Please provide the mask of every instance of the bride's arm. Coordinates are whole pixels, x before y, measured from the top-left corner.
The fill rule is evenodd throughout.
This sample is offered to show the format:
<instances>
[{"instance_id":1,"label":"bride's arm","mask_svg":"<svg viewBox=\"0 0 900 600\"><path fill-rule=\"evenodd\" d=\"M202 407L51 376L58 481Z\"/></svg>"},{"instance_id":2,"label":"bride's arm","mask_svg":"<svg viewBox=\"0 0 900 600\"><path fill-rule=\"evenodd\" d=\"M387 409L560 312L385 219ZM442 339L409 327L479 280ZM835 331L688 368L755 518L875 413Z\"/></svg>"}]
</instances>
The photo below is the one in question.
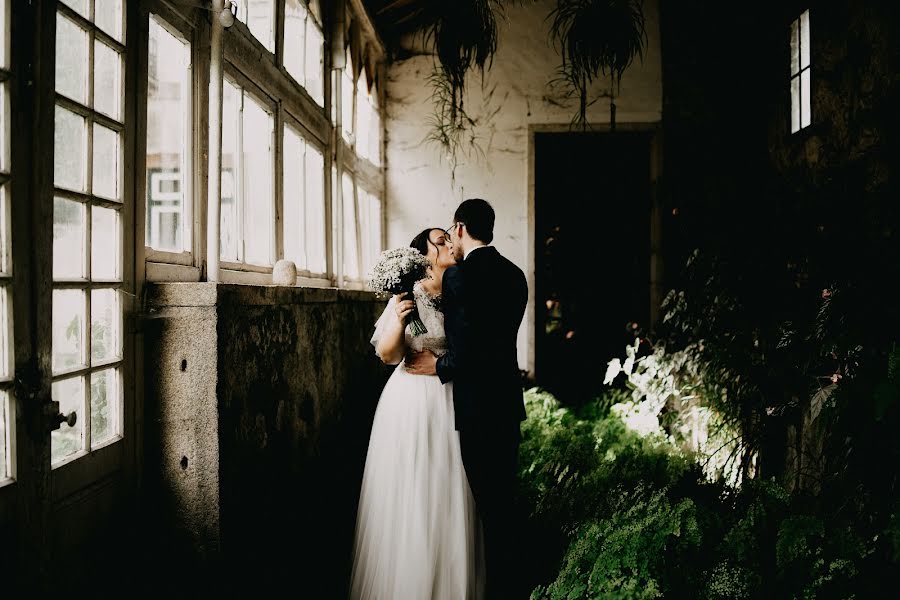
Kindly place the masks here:
<instances>
[{"instance_id":1,"label":"bride's arm","mask_svg":"<svg viewBox=\"0 0 900 600\"><path fill-rule=\"evenodd\" d=\"M395 309L392 316L385 325L385 329L376 346L376 353L385 364L395 365L401 362L405 354L405 324L406 318L412 311L415 305L413 300L402 300L406 293L395 296Z\"/></svg>"}]
</instances>

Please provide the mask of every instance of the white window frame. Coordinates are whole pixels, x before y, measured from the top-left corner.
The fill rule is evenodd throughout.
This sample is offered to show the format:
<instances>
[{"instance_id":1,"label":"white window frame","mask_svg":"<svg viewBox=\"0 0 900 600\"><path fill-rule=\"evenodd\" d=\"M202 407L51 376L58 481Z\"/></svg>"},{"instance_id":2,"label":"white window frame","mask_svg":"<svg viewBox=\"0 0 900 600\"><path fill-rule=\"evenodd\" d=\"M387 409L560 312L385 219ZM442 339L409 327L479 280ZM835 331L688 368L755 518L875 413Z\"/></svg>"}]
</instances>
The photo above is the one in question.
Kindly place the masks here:
<instances>
[{"instance_id":1,"label":"white window frame","mask_svg":"<svg viewBox=\"0 0 900 600\"><path fill-rule=\"evenodd\" d=\"M184 187L182 194L183 210L182 214L183 222L181 226L185 250L178 252L157 249L147 242L147 232L143 232L145 258L148 262L163 263L187 266L197 266L194 258L197 248L197 199L196 165L200 162L193 141L198 139L194 129L198 117L195 99L196 79L194 66L197 58L193 41L193 29L175 15L168 11L163 11L158 8L150 12L149 19L155 19L159 25L188 46L190 58L186 75L185 130L184 147L190 149L182 154L182 183ZM146 113L148 101L146 96L147 82L143 81L143 89L144 116L141 131L146 149L147 117ZM149 190L143 187L144 194L141 199L145 211L151 210L149 203ZM147 179L146 167L138 176ZM147 227L146 217L141 223L142 229ZM138 75L146 79L149 73L145 72ZM141 42L150 42L148 37ZM149 184L145 181L144 186Z\"/></svg>"},{"instance_id":2,"label":"white window frame","mask_svg":"<svg viewBox=\"0 0 900 600\"><path fill-rule=\"evenodd\" d=\"M10 88L13 74L10 60L11 20L11 1L0 0L0 123L4 124L0 132L0 214L0 241L3 245L0 252L0 335L6 342L5 347L0 348L0 360L2 364L0 375L0 407L5 425L0 432L0 443L3 447L4 462L0 466L0 489L16 481L16 403L11 401L15 370L14 310L14 294L12 241L13 229L11 220L12 186L11 158L12 128L10 104Z\"/></svg>"},{"instance_id":3,"label":"white window frame","mask_svg":"<svg viewBox=\"0 0 900 600\"><path fill-rule=\"evenodd\" d=\"M326 268L325 272L316 272L309 269L303 269L297 264L298 279L314 282L318 284L324 284L329 281L328 272L328 233L327 204L325 194L327 187L325 169L327 165L327 149L314 139L310 132L304 128L300 122L289 113L284 111L281 131L282 138L281 146L282 150L281 161L284 164L283 139L286 127L291 127L304 143L304 161L303 192L302 205L300 209L305 216L308 202L317 200L306 197L306 160L305 153L307 148L312 147L323 157L323 170L322 174L323 188L322 197L318 199L325 217L321 233L322 237L322 245L325 250L325 262ZM283 165L279 171L282 185L281 192L281 214L284 215L284 201L285 195L283 187L284 181L283 175L284 171ZM282 241L280 256L285 257ZM284 223L282 222L281 233L282 237L284 233ZM307 262L310 262L308 250L307 251ZM302 234L305 235L305 226Z\"/></svg>"},{"instance_id":4,"label":"white window frame","mask_svg":"<svg viewBox=\"0 0 900 600\"><path fill-rule=\"evenodd\" d=\"M205 205L206 183L206 164L203 159L207 144L206 131L200 126L207 122L209 57L203 57L198 40L202 28L200 11L191 12L188 8L170 5L164 0L144 0L148 5L147 15L140 24L139 57L137 75L137 128L138 160L135 165L136 179L136 262L144 267L139 274L139 281L160 282L169 281L200 282L206 240L205 224L201 219ZM181 253L155 249L147 245L148 196L146 171L147 97L149 58L149 20L153 14L170 33L190 44L188 120L186 147L191 148L185 155L186 168L184 182L189 191L185 195L185 225L182 230L190 232L190 245Z\"/></svg>"},{"instance_id":5,"label":"white window frame","mask_svg":"<svg viewBox=\"0 0 900 600\"><path fill-rule=\"evenodd\" d=\"M340 102L333 103L332 32L322 28L320 19L313 17L313 23L323 35L322 103L318 103L301 83L288 73L283 63L285 0L274 0L274 47L271 51L251 33L245 22L237 21L223 36L225 77L252 95L273 117L274 139L273 144L274 235L273 263L283 257L283 127L286 122L302 133L306 142L321 151L324 159L324 190L326 274L300 272L297 284L312 286L340 286L337 263L341 256L342 233L339 229L341 215L335 214L332 170L336 153L333 121L328 118L334 104L340 109ZM173 256L142 246L138 264L145 264L143 276L148 281L198 281L202 279L207 249L206 223L208 160L208 131L199 126L208 120L210 58L201 54L201 36L208 35L208 13L159 0L144 0L152 12L177 29L191 45L192 85L192 169L192 252ZM353 172L354 183L376 192L382 201L382 248L386 221L383 159L378 165L356 155L354 148L339 135L337 143L343 146L341 171ZM220 281L227 283L271 284L272 267L220 259ZM346 5L347 17L361 25L351 28L351 35L363 35L362 47L383 57L386 52L359 0L342 0ZM144 198L138 207L137 222L139 228L146 227L146 184L145 165L139 165L138 198ZM138 99L138 127L146 127L146 117L139 107L146 106L146 88ZM377 102L381 132L378 157L383 157L383 102ZM355 124L356 85L354 81L351 112ZM345 283L347 287L363 288L363 284L359 280ZM147 72L144 66L137 76L146 80ZM308 0L302 0L312 16ZM324 9L334 8L330 2ZM147 64L145 55L140 64Z\"/></svg>"},{"instance_id":6,"label":"white window frame","mask_svg":"<svg viewBox=\"0 0 900 600\"><path fill-rule=\"evenodd\" d=\"M104 32L97 26L63 3L59 3L56 12L57 23L62 16L75 22L88 33L88 60L87 64L88 92L84 102L69 99L57 93L55 109L62 108L84 118L88 150L84 156L87 180L91 181L94 157L91 152L94 127L99 125L117 132L119 136L117 185L119 186L117 201L98 197L93 191L72 191L52 185L54 197L81 203L84 207L85 251L85 277L70 281L53 277L52 291L77 290L85 294L84 322L82 328L81 350L85 365L51 374L52 383L77 378L84 378L84 397L81 404L81 416L85 448L64 457L51 465L54 470L65 466L124 439L124 398L125 378L134 378L125 358L126 333L124 327L124 294L128 288L125 263L128 256L128 240L125 230L129 180L124 167L127 144L125 81L127 66L127 40L120 42ZM117 209L119 245L122 251L118 279L112 283L96 279L92 273L92 209L105 207ZM114 324L122 345L121 354L117 357L96 362L91 358L92 328L92 291L101 289L113 289L119 291L118 323ZM95 70L93 44L103 43L116 49L121 57L122 73L120 77L119 92L122 101L118 120L101 113L95 105L92 84ZM91 375L112 368L117 374L116 434L97 444L93 444L89 416L91 409ZM126 7L123 1L123 24ZM124 27L121 36L125 38Z\"/></svg>"},{"instance_id":7,"label":"white window frame","mask_svg":"<svg viewBox=\"0 0 900 600\"><path fill-rule=\"evenodd\" d=\"M236 183L240 190L238 197L238 221L237 225L238 243L238 260L227 260L220 258L220 265L223 271L237 271L270 275L267 282L271 283L271 275L274 264L279 259L280 253L277 247L277 225L280 221L278 181L281 159L277 133L278 122L277 103L253 82L228 63L225 67L225 80L242 91L242 100L247 94L270 116L272 125L271 137L272 167L269 172L272 193L270 209L272 218L269 224L269 247L270 266L246 262L246 241L245 228L247 217L247 195L246 182L243 175L244 167L243 136L244 118L242 113L241 126L238 132L239 164L238 172L240 176ZM236 282L259 281L266 281L265 278L245 277L238 276ZM243 114L243 103L240 110Z\"/></svg>"},{"instance_id":8,"label":"white window frame","mask_svg":"<svg viewBox=\"0 0 900 600\"><path fill-rule=\"evenodd\" d=\"M790 117L792 134L802 131L812 124L811 113L811 95L812 91L811 72L812 58L810 44L811 37L810 10L806 9L791 24L790 41L792 48L796 43L797 51L796 72L792 53L791 57L789 90L791 101ZM799 104L796 108L798 119L795 125L794 120L795 98L792 90L796 84L797 91L796 100ZM804 77L809 84L809 89L804 92ZM803 44L805 36L807 43ZM804 67L804 57L807 61Z\"/></svg>"}]
</instances>

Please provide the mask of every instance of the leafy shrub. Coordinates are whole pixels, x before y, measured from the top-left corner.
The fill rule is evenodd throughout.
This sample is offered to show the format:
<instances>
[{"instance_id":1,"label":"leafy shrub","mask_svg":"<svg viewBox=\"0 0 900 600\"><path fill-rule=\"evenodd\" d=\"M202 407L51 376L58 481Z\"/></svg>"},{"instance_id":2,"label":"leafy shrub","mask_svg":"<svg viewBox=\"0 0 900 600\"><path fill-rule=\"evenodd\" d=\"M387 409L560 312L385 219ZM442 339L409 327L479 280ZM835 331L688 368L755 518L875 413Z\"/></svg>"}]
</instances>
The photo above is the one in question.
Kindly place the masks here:
<instances>
[{"instance_id":1,"label":"leafy shrub","mask_svg":"<svg viewBox=\"0 0 900 600\"><path fill-rule=\"evenodd\" d=\"M575 598L604 599L648 599L662 597L669 586L660 578L669 572L660 564L678 556L685 548L700 545L700 533L694 514L695 509L691 500L685 499L673 505L669 500L665 490L650 492L641 487L629 493L618 488L608 517L590 522L579 529L565 556L562 568L556 580L545 588L537 588L531 598L554 600Z\"/></svg>"}]
</instances>

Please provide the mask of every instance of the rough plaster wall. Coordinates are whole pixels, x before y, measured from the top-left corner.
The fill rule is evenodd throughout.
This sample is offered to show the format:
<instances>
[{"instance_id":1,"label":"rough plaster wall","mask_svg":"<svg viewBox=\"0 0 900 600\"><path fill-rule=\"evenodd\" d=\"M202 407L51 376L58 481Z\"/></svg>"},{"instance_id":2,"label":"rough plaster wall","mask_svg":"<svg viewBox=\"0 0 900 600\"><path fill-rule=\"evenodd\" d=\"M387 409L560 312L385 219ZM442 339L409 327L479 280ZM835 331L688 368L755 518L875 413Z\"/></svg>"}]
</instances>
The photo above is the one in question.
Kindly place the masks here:
<instances>
[{"instance_id":1,"label":"rough plaster wall","mask_svg":"<svg viewBox=\"0 0 900 600\"><path fill-rule=\"evenodd\" d=\"M484 157L457 166L454 183L448 161L433 144L426 142L432 106L427 78L433 69L432 56L422 54L420 37L404 41L409 58L398 59L388 67L386 115L387 149L387 247L406 246L415 234L429 226L448 227L456 206L466 197L483 197L491 202L497 213L494 245L526 272L533 295L533 240L529 220L534 212L529 205L529 127L550 125L565 131L578 106L550 88L561 59L550 44L546 17L554 3L548 0L506 7L507 19L499 23L498 50L482 91L479 76L471 77L466 109L478 122L477 134ZM657 1L645 1L648 46L642 63L638 60L624 75L617 103L617 123L661 121L662 105L661 65ZM531 352L527 339L527 330L533 327L533 297L519 337L519 364L525 369ZM609 102L603 98L588 109L588 122L599 125L609 122ZM488 122L486 115L500 109ZM598 84L597 92L607 87Z\"/></svg>"},{"instance_id":2,"label":"rough plaster wall","mask_svg":"<svg viewBox=\"0 0 900 600\"><path fill-rule=\"evenodd\" d=\"M339 597L348 577L356 505L374 408L389 371L379 363L369 342L373 327L385 304L370 293L347 290L228 285L218 285L203 299L210 306L184 307L189 289L205 291L208 284L163 284L153 294L157 326L147 353L149 374L154 390L148 394L148 419L159 426L147 445L157 447L163 499L172 496L173 510L166 514L159 530L166 532L183 520L207 519L202 525L220 534L221 560L235 586L259 590L282 581L284 573L297 573L310 597ZM216 494L204 493L208 482L215 482ZM181 456L188 456L188 468L181 470ZM180 371L183 356L189 361L186 372Z\"/></svg>"}]
</instances>

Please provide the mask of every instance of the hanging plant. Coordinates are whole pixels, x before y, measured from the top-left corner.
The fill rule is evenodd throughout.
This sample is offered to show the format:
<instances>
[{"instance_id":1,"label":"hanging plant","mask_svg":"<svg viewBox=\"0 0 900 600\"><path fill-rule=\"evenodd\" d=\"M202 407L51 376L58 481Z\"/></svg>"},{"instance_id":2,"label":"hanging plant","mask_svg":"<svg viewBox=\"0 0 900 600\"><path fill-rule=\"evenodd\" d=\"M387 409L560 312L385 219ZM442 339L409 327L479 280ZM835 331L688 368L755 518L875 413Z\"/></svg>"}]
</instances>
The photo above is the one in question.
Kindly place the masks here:
<instances>
[{"instance_id":1,"label":"hanging plant","mask_svg":"<svg viewBox=\"0 0 900 600\"><path fill-rule=\"evenodd\" d=\"M643 50L647 43L642 0L557 0L557 5L548 16L551 20L550 36L562 56L560 78L570 94L578 97L579 109L572 122L587 127L586 111L588 106L597 100L588 101L588 91L593 82L601 77L610 77L611 89L609 95L611 99L611 127L615 128L615 104L616 88L620 86L622 74L633 62L636 56L643 59Z\"/></svg>"},{"instance_id":2,"label":"hanging plant","mask_svg":"<svg viewBox=\"0 0 900 600\"><path fill-rule=\"evenodd\" d=\"M456 0L436 3L434 18L425 31L425 43L433 46L435 57L435 67L430 79L434 109L430 120L431 130L428 139L444 148L454 170L460 153L468 154L470 150L478 150L473 130L476 121L467 114L465 108L465 96L468 76L473 69L480 71L483 80L485 69L489 67L497 48L497 25L495 11L501 9L500 0Z\"/></svg>"}]
</instances>

